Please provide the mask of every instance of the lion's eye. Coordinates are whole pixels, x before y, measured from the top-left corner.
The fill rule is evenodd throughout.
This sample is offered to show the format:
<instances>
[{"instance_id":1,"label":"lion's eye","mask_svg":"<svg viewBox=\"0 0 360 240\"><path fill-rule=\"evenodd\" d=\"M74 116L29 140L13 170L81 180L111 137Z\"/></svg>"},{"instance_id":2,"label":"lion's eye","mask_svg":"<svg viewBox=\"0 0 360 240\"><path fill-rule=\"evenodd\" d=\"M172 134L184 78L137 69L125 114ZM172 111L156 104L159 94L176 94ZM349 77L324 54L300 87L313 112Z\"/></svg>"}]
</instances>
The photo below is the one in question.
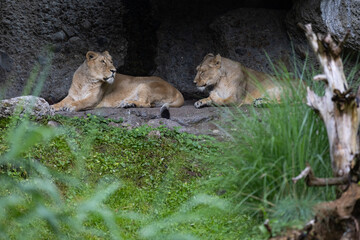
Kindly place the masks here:
<instances>
[{"instance_id":1,"label":"lion's eye","mask_svg":"<svg viewBox=\"0 0 360 240\"><path fill-rule=\"evenodd\" d=\"M101 60L101 62L105 64L105 60Z\"/></svg>"}]
</instances>

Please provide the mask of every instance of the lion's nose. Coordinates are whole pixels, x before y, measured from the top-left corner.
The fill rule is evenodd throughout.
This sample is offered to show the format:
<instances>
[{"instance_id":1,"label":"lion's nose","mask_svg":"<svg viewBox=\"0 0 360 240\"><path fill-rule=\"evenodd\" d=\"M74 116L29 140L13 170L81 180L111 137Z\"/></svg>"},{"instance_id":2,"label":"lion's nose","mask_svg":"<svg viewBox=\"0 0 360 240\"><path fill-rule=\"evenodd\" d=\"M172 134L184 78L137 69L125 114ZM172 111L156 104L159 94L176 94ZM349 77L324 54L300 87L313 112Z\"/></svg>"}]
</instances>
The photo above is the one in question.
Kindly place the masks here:
<instances>
[{"instance_id":1,"label":"lion's nose","mask_svg":"<svg viewBox=\"0 0 360 240\"><path fill-rule=\"evenodd\" d=\"M113 73L116 73L116 70L109 70Z\"/></svg>"}]
</instances>

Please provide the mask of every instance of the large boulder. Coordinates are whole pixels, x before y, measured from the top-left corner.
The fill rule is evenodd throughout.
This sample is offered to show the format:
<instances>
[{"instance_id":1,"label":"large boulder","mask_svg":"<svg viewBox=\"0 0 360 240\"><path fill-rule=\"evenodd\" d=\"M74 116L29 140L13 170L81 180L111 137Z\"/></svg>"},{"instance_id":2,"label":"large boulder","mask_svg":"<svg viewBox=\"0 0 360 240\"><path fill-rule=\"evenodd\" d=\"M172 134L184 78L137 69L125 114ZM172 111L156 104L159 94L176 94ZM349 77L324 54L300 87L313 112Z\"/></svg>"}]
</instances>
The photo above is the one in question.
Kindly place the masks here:
<instances>
[{"instance_id":1,"label":"large boulder","mask_svg":"<svg viewBox=\"0 0 360 240\"><path fill-rule=\"evenodd\" d=\"M0 117L7 117L17 115L21 117L26 114L30 116L34 117L38 119L50 115L54 115L54 110L48 103L45 99L39 97L33 96L20 96L22 97L17 97L0 101Z\"/></svg>"},{"instance_id":2,"label":"large boulder","mask_svg":"<svg viewBox=\"0 0 360 240\"><path fill-rule=\"evenodd\" d=\"M349 39L346 42L345 47L356 52L360 50L360 1L323 0L295 0L292 9L287 13L286 22L287 28L292 40L297 44L296 49L300 55L304 55L304 47L300 45L306 44L306 39L302 30L297 27L297 23L303 23L301 24L311 23L315 32L325 33L329 33L339 40L343 38L348 30L350 31Z\"/></svg>"}]
</instances>

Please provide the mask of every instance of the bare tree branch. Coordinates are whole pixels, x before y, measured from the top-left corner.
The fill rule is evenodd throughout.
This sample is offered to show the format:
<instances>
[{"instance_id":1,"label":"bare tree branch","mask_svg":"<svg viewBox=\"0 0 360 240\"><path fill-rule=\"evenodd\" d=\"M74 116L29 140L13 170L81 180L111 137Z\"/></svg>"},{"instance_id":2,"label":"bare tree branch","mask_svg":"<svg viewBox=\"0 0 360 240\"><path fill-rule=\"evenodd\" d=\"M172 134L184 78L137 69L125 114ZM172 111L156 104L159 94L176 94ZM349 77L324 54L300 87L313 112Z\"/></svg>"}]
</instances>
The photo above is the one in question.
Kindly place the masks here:
<instances>
[{"instance_id":1,"label":"bare tree branch","mask_svg":"<svg viewBox=\"0 0 360 240\"><path fill-rule=\"evenodd\" d=\"M324 186L337 185L341 185L348 184L349 182L349 178L346 176L334 178L319 178L315 177L313 172L310 166L307 166L298 176L292 179L294 183L294 184L298 181L303 178L305 178L307 186Z\"/></svg>"},{"instance_id":2,"label":"bare tree branch","mask_svg":"<svg viewBox=\"0 0 360 240\"><path fill-rule=\"evenodd\" d=\"M266 219L264 223L265 228L266 228L270 235L270 239L272 236L272 231L271 227L269 223L269 219Z\"/></svg>"},{"instance_id":3,"label":"bare tree branch","mask_svg":"<svg viewBox=\"0 0 360 240\"><path fill-rule=\"evenodd\" d=\"M314 82L315 81L324 81L327 85L328 83L328 82L325 74L320 74L313 77Z\"/></svg>"},{"instance_id":4,"label":"bare tree branch","mask_svg":"<svg viewBox=\"0 0 360 240\"><path fill-rule=\"evenodd\" d=\"M308 86L307 88L307 105L312 108L318 111L320 111L322 108L322 102L321 97L318 97Z\"/></svg>"}]
</instances>

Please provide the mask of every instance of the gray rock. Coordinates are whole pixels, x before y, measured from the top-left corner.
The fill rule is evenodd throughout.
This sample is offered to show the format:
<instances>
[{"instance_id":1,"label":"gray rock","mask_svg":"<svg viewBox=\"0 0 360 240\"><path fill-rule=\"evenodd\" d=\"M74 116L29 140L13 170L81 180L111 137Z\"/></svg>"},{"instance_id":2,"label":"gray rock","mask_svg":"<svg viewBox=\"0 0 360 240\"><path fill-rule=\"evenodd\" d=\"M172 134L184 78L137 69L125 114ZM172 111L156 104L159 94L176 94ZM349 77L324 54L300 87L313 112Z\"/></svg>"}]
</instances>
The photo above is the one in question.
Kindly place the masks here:
<instances>
[{"instance_id":1,"label":"gray rock","mask_svg":"<svg viewBox=\"0 0 360 240\"><path fill-rule=\"evenodd\" d=\"M222 114L221 108L212 107L208 107L200 109L196 109L193 105L195 101L185 101L185 105L179 108L170 108L170 119L160 118L160 108L132 108L128 109L118 108L102 108L78 112L56 112L59 114L69 117L82 117L86 118L89 114L97 115L106 118L117 120L123 119L122 124L114 123L110 123L111 126L118 127L122 127L130 129L144 125L147 125L153 127L158 127L162 125L170 129L178 129L179 132L185 132L199 135L204 134L216 136L226 136L225 132L216 125L217 120L224 122L223 118L231 118Z\"/></svg>"},{"instance_id":2,"label":"gray rock","mask_svg":"<svg viewBox=\"0 0 360 240\"><path fill-rule=\"evenodd\" d=\"M91 28L91 23L87 20L86 20L82 22L81 26L85 29L87 30Z\"/></svg>"},{"instance_id":3,"label":"gray rock","mask_svg":"<svg viewBox=\"0 0 360 240\"><path fill-rule=\"evenodd\" d=\"M71 37L69 40L70 43L76 43L81 42L81 38L77 37Z\"/></svg>"},{"instance_id":4,"label":"gray rock","mask_svg":"<svg viewBox=\"0 0 360 240\"><path fill-rule=\"evenodd\" d=\"M11 70L12 66L12 62L13 62L11 58L10 58L8 54L0 50L0 68L1 68L6 71L9 72Z\"/></svg>"},{"instance_id":5,"label":"gray rock","mask_svg":"<svg viewBox=\"0 0 360 240\"><path fill-rule=\"evenodd\" d=\"M280 60L286 63L287 60L290 59L291 47L286 31L286 27L283 21L286 15L286 11L282 10L258 9L237 9L223 15L214 20L210 26L214 33L215 47L216 48L214 54L219 53L223 56L242 63L247 67L260 71L267 72L272 72L273 70L268 58L269 57L271 61L276 62Z\"/></svg>"},{"instance_id":6,"label":"gray rock","mask_svg":"<svg viewBox=\"0 0 360 240\"><path fill-rule=\"evenodd\" d=\"M76 30L72 27L67 26L63 26L63 28L62 28L65 33L69 38L73 37L76 33Z\"/></svg>"},{"instance_id":7,"label":"gray rock","mask_svg":"<svg viewBox=\"0 0 360 240\"><path fill-rule=\"evenodd\" d=\"M60 31L58 32L54 34L53 33L52 39L55 41L64 41L66 39L66 35L64 31Z\"/></svg>"},{"instance_id":8,"label":"gray rock","mask_svg":"<svg viewBox=\"0 0 360 240\"><path fill-rule=\"evenodd\" d=\"M163 22L157 33L158 43L158 54L155 59L155 63L157 67L154 74L163 78L177 88L187 97L196 97L203 96L203 93L200 93L193 82L196 72L196 67L203 58L206 53L212 51L210 31L209 33L205 22L191 22L192 19L187 19L182 22L178 22L177 20L170 19Z\"/></svg>"},{"instance_id":9,"label":"gray rock","mask_svg":"<svg viewBox=\"0 0 360 240\"><path fill-rule=\"evenodd\" d=\"M48 103L45 99L39 97L31 96L20 96L22 97L17 97L0 101L0 117L8 117L16 114L22 117L26 114L37 118L41 118L47 115L54 115L54 110Z\"/></svg>"},{"instance_id":10,"label":"gray rock","mask_svg":"<svg viewBox=\"0 0 360 240\"><path fill-rule=\"evenodd\" d=\"M152 127L157 128L155 127L165 126L170 129L179 128L180 128L183 126L178 123L172 120L168 119L167 119L161 118L163 119L153 119L149 120L146 124Z\"/></svg>"},{"instance_id":11,"label":"gray rock","mask_svg":"<svg viewBox=\"0 0 360 240\"><path fill-rule=\"evenodd\" d=\"M315 32L330 33L338 39L343 39L347 31L350 30L350 35L345 45L347 48L358 51L360 50L360 1L353 1L347 0L343 1L339 0L295 0L292 8L287 15L286 22L289 33L293 40L299 44L306 42L303 31L297 27L296 23L303 23L301 24L311 23Z\"/></svg>"},{"instance_id":12,"label":"gray rock","mask_svg":"<svg viewBox=\"0 0 360 240\"><path fill-rule=\"evenodd\" d=\"M360 1L352 1L348 0L344 1L338 0L326 1L322 0L320 4L321 14L322 19L328 30L331 34L337 36L339 40L342 39L347 31L350 31L350 35L347 41L345 46L352 49L360 50Z\"/></svg>"}]
</instances>

